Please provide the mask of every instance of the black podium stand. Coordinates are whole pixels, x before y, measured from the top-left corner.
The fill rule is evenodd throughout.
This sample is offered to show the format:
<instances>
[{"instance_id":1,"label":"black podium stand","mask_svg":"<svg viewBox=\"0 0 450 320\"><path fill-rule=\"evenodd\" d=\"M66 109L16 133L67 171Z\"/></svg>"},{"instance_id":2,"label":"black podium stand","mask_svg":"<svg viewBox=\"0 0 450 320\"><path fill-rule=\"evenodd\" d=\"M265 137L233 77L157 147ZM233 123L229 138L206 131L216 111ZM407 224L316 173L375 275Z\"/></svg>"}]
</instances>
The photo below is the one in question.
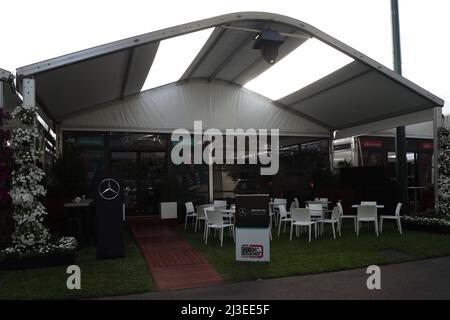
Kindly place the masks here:
<instances>
[{"instance_id":1,"label":"black podium stand","mask_svg":"<svg viewBox=\"0 0 450 320\"><path fill-rule=\"evenodd\" d=\"M108 259L124 257L124 243L123 220L122 210L123 198L123 193L121 180L117 176L107 173L103 173L98 176L96 180L96 221L97 243L97 259Z\"/></svg>"}]
</instances>

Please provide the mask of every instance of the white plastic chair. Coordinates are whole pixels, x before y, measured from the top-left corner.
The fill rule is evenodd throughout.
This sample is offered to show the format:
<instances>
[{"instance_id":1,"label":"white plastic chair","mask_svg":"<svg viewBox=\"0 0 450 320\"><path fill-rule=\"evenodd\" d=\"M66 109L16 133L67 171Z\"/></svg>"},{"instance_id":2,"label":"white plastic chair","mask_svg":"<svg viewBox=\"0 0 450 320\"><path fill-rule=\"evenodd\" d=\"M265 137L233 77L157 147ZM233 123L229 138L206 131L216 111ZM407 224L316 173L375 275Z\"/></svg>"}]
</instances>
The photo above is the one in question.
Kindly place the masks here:
<instances>
[{"instance_id":1,"label":"white plastic chair","mask_svg":"<svg viewBox=\"0 0 450 320\"><path fill-rule=\"evenodd\" d=\"M278 226L279 218L278 220L279 210L279 206L282 205L287 205L287 200L285 199L279 198L275 198L273 202L273 211L272 215L274 216L275 224L275 226Z\"/></svg>"},{"instance_id":2,"label":"white plastic chair","mask_svg":"<svg viewBox=\"0 0 450 320\"><path fill-rule=\"evenodd\" d=\"M219 211L215 211L217 210L211 211L207 210L206 213L207 218L206 233L205 244L207 245L208 240L209 232L211 229L220 230L220 242L222 247L223 245L223 237L224 229L226 228L230 228L232 234L234 239L234 235L233 224L229 223L225 223L223 219L223 215L224 214Z\"/></svg>"},{"instance_id":3,"label":"white plastic chair","mask_svg":"<svg viewBox=\"0 0 450 320\"><path fill-rule=\"evenodd\" d=\"M187 223L189 218L191 218L194 220L192 221L194 225L197 219L197 214L194 210L194 206L192 202L188 202L186 203L185 204L186 211L185 222L185 229L187 229Z\"/></svg>"},{"instance_id":4,"label":"white plastic chair","mask_svg":"<svg viewBox=\"0 0 450 320\"><path fill-rule=\"evenodd\" d=\"M197 216L196 218L194 231L196 232L197 230L197 226L203 222L206 224L206 217L204 211L208 206L209 205L200 205L196 207Z\"/></svg>"},{"instance_id":5,"label":"white plastic chair","mask_svg":"<svg viewBox=\"0 0 450 320\"><path fill-rule=\"evenodd\" d=\"M345 215L344 216L343 209L341 202L338 202L337 205L339 212L339 229L343 228L342 227L342 220L345 219L352 219L354 222L354 228L356 233L357 231L357 216L355 215Z\"/></svg>"},{"instance_id":6,"label":"white plastic chair","mask_svg":"<svg viewBox=\"0 0 450 320\"><path fill-rule=\"evenodd\" d=\"M311 217L310 210L306 208L295 208L291 213L291 220L292 220L290 232L290 241L292 241L292 236L294 225L296 228L301 227L308 227L309 231L309 242L311 242L311 228L314 224L315 230L315 236L317 239L317 226L316 222L311 220ZM297 237L298 235L298 228L296 231Z\"/></svg>"},{"instance_id":7,"label":"white plastic chair","mask_svg":"<svg viewBox=\"0 0 450 320\"><path fill-rule=\"evenodd\" d=\"M383 220L395 220L397 225L397 228L400 234L402 235L402 231L400 213L401 213L402 203L398 203L395 211L395 215L382 215L378 218L380 218L380 233L382 233L383 227Z\"/></svg>"},{"instance_id":8,"label":"white plastic chair","mask_svg":"<svg viewBox=\"0 0 450 320\"><path fill-rule=\"evenodd\" d=\"M323 219L319 220L320 226L321 224L321 228L323 231L323 224L331 224L333 232L333 236L335 240L336 239L336 235L335 226L336 223L336 227L340 237L341 235L341 233L339 225L339 210L337 206L333 209L330 219Z\"/></svg>"},{"instance_id":9,"label":"white plastic chair","mask_svg":"<svg viewBox=\"0 0 450 320\"><path fill-rule=\"evenodd\" d=\"M289 216L289 212L287 212L286 208L284 205L280 205L279 208L280 214L280 218L278 228L278 236L280 236L281 228L281 227L284 222L284 232L286 232L286 224L288 223L292 223L292 219ZM291 209L294 210L295 208Z\"/></svg>"},{"instance_id":10,"label":"white plastic chair","mask_svg":"<svg viewBox=\"0 0 450 320\"><path fill-rule=\"evenodd\" d=\"M372 205L362 205L358 207L357 216L357 235L359 235L360 225L361 222L374 222L375 226L375 231L377 235L378 236L379 236L378 229L377 208L376 206Z\"/></svg>"},{"instance_id":11,"label":"white plastic chair","mask_svg":"<svg viewBox=\"0 0 450 320\"><path fill-rule=\"evenodd\" d=\"M320 203L309 203L307 207L310 211L311 216L312 220L321 220L323 217L323 205Z\"/></svg>"},{"instance_id":12,"label":"white plastic chair","mask_svg":"<svg viewBox=\"0 0 450 320\"><path fill-rule=\"evenodd\" d=\"M290 211L296 208L297 208L301 207L299 206L299 202L298 198L294 198L294 200L292 201L289 209Z\"/></svg>"},{"instance_id":13,"label":"white plastic chair","mask_svg":"<svg viewBox=\"0 0 450 320\"><path fill-rule=\"evenodd\" d=\"M321 203L322 203L324 209L327 210L328 208L328 200L330 199L326 198L315 198L315 201Z\"/></svg>"}]
</instances>

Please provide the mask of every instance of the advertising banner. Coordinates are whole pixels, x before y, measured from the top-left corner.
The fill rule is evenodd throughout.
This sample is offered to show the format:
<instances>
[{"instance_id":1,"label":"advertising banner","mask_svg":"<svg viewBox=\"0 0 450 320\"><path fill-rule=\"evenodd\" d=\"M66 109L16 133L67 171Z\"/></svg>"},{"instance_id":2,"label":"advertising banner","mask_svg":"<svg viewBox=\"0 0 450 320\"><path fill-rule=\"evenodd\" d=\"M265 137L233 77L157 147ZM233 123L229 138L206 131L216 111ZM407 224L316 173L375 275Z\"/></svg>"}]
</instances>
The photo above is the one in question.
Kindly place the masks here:
<instances>
[{"instance_id":1,"label":"advertising banner","mask_svg":"<svg viewBox=\"0 0 450 320\"><path fill-rule=\"evenodd\" d=\"M235 216L236 238L236 261L262 262L266 262L270 261L270 227L269 204L269 195L259 194L254 195L236 195L236 212Z\"/></svg>"}]
</instances>

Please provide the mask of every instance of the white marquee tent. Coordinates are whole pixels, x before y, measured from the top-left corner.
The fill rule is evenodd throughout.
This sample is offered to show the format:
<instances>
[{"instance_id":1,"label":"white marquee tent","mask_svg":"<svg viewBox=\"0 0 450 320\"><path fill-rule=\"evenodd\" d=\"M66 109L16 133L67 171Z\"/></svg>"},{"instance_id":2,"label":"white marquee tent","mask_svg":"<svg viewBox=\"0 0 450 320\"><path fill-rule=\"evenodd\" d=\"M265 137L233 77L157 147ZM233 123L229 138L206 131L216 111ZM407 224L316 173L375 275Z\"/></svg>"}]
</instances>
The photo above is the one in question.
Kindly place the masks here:
<instances>
[{"instance_id":1,"label":"white marquee tent","mask_svg":"<svg viewBox=\"0 0 450 320\"><path fill-rule=\"evenodd\" d=\"M282 134L334 137L338 139L432 120L436 136L438 121L444 101L436 96L354 49L308 24L292 18L276 14L256 12L243 12L220 16L172 27L84 50L17 69L17 85L27 105L39 105L58 130L110 130L166 132L176 128L192 128L194 120L203 120L203 128L278 128ZM346 63L314 80L304 83L298 80L300 87L270 100L268 91L250 92L248 84L262 76L261 82L270 83L275 81L264 77L287 59L306 48L312 40L345 57ZM177 78L150 90L141 92L146 79L156 76L151 72L157 68L158 54L165 42L208 29L212 31L195 57ZM286 38L279 50L278 63L270 64L263 59L259 50L253 49L254 42L262 30L276 30ZM305 68L286 71L278 81L289 79L284 88L295 88L297 79L304 75ZM189 45L165 53L166 58L176 63L177 55L188 49ZM327 54L314 59L319 68L328 64Z\"/></svg>"}]
</instances>

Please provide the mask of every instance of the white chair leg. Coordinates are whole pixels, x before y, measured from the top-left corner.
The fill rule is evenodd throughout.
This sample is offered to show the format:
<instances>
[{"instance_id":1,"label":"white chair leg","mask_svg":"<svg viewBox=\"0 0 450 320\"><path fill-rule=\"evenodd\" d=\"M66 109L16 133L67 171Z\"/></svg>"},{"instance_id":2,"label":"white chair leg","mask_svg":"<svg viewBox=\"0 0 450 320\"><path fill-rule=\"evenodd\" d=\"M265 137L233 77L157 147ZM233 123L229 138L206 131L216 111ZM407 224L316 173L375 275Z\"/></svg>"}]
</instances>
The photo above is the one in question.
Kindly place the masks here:
<instances>
[{"instance_id":1,"label":"white chair leg","mask_svg":"<svg viewBox=\"0 0 450 320\"><path fill-rule=\"evenodd\" d=\"M221 242L221 248L223 245L223 239L224 229L222 229L224 228L220 229L220 234L221 240L220 238Z\"/></svg>"},{"instance_id":2,"label":"white chair leg","mask_svg":"<svg viewBox=\"0 0 450 320\"><path fill-rule=\"evenodd\" d=\"M360 223L359 219L356 224L356 231L358 237L359 235Z\"/></svg>"},{"instance_id":3,"label":"white chair leg","mask_svg":"<svg viewBox=\"0 0 450 320\"><path fill-rule=\"evenodd\" d=\"M309 242L311 242L311 223L309 226Z\"/></svg>"},{"instance_id":4,"label":"white chair leg","mask_svg":"<svg viewBox=\"0 0 450 320\"><path fill-rule=\"evenodd\" d=\"M185 220L185 231L187 228L187 223L188 217L186 213Z\"/></svg>"},{"instance_id":5,"label":"white chair leg","mask_svg":"<svg viewBox=\"0 0 450 320\"><path fill-rule=\"evenodd\" d=\"M281 221L278 227L278 238L280 236L281 228Z\"/></svg>"},{"instance_id":6,"label":"white chair leg","mask_svg":"<svg viewBox=\"0 0 450 320\"><path fill-rule=\"evenodd\" d=\"M354 220L354 224L355 232L357 232L357 218L356 217L352 220Z\"/></svg>"},{"instance_id":7,"label":"white chair leg","mask_svg":"<svg viewBox=\"0 0 450 320\"><path fill-rule=\"evenodd\" d=\"M402 236L402 231L401 220L399 216L397 219L397 224L398 230Z\"/></svg>"},{"instance_id":8,"label":"white chair leg","mask_svg":"<svg viewBox=\"0 0 450 320\"><path fill-rule=\"evenodd\" d=\"M384 232L383 231L383 220L385 219L381 218L380 219L380 233Z\"/></svg>"},{"instance_id":9,"label":"white chair leg","mask_svg":"<svg viewBox=\"0 0 450 320\"><path fill-rule=\"evenodd\" d=\"M294 224L291 224L290 233L290 241L292 241L292 236Z\"/></svg>"},{"instance_id":10,"label":"white chair leg","mask_svg":"<svg viewBox=\"0 0 450 320\"><path fill-rule=\"evenodd\" d=\"M333 234L334 239L336 239L335 229L334 224L334 222L330 223L332 224L332 228Z\"/></svg>"},{"instance_id":11,"label":"white chair leg","mask_svg":"<svg viewBox=\"0 0 450 320\"><path fill-rule=\"evenodd\" d=\"M375 220L374 224L375 222L375 227L376 235L379 236L378 226L378 222L376 218Z\"/></svg>"},{"instance_id":12,"label":"white chair leg","mask_svg":"<svg viewBox=\"0 0 450 320\"><path fill-rule=\"evenodd\" d=\"M209 230L207 229L209 229L207 225L205 228L205 244L207 245L208 240Z\"/></svg>"}]
</instances>

